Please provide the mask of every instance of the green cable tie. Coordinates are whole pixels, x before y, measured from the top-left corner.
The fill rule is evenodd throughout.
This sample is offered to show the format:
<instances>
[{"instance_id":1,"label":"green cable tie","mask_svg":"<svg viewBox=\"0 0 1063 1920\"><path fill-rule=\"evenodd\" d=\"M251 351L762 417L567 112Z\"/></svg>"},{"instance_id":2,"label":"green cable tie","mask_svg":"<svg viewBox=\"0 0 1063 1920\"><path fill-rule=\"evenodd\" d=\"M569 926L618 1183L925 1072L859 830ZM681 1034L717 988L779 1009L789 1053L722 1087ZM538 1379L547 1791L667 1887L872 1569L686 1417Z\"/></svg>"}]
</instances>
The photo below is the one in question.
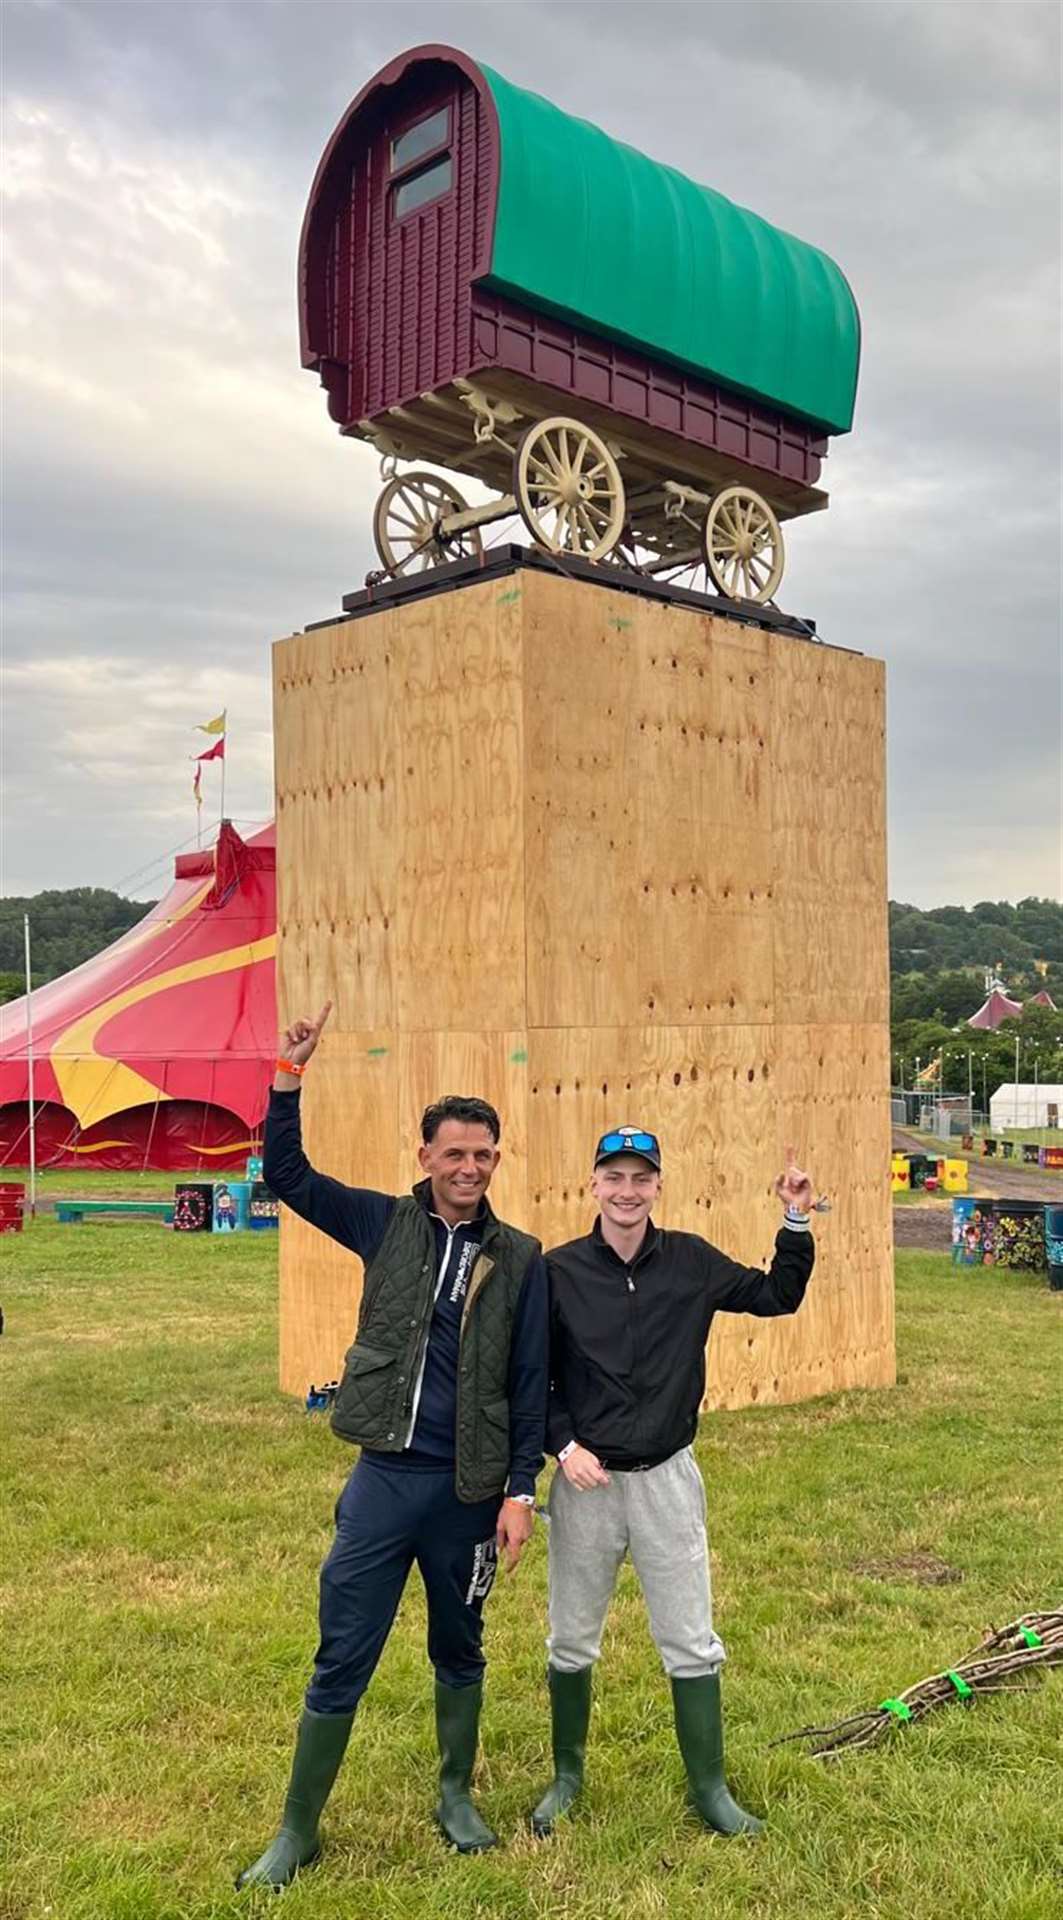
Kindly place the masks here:
<instances>
[{"instance_id":1,"label":"green cable tie","mask_svg":"<svg viewBox=\"0 0 1063 1920\"><path fill-rule=\"evenodd\" d=\"M1027 1647L1032 1648L1039 1648L1043 1646L1043 1641L1036 1631L1029 1627L1024 1627L1021 1629L1023 1638Z\"/></svg>"},{"instance_id":2,"label":"green cable tie","mask_svg":"<svg viewBox=\"0 0 1063 1920\"><path fill-rule=\"evenodd\" d=\"M902 1700L895 1698L889 1698L880 1703L880 1710L889 1712L898 1720L906 1722L910 1721L912 1717L910 1707Z\"/></svg>"},{"instance_id":3,"label":"green cable tie","mask_svg":"<svg viewBox=\"0 0 1063 1920\"><path fill-rule=\"evenodd\" d=\"M954 1670L949 1669L946 1676L951 1682L958 1697L965 1700L973 1698L973 1691L969 1684Z\"/></svg>"}]
</instances>

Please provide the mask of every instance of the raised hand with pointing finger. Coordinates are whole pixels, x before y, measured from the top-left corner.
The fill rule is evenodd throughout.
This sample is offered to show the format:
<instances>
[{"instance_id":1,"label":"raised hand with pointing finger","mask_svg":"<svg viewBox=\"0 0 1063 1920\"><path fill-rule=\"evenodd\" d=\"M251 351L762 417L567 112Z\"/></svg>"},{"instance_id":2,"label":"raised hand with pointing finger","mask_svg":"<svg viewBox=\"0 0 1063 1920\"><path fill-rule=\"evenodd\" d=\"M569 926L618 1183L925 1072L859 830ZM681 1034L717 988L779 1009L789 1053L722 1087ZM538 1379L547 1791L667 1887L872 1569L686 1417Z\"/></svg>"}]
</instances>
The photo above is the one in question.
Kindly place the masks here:
<instances>
[{"instance_id":1,"label":"raised hand with pointing finger","mask_svg":"<svg viewBox=\"0 0 1063 1920\"><path fill-rule=\"evenodd\" d=\"M297 1018L280 1034L278 1046L278 1065L274 1086L281 1091L286 1091L298 1084L299 1074L287 1070L290 1066L302 1070L313 1055L332 1009L331 999L325 1003L314 1022L305 1018Z\"/></svg>"},{"instance_id":2,"label":"raised hand with pointing finger","mask_svg":"<svg viewBox=\"0 0 1063 1920\"><path fill-rule=\"evenodd\" d=\"M789 1144L785 1148L785 1171L775 1180L774 1191L787 1210L806 1215L813 1210L813 1187L811 1177L796 1165L797 1148Z\"/></svg>"}]
</instances>

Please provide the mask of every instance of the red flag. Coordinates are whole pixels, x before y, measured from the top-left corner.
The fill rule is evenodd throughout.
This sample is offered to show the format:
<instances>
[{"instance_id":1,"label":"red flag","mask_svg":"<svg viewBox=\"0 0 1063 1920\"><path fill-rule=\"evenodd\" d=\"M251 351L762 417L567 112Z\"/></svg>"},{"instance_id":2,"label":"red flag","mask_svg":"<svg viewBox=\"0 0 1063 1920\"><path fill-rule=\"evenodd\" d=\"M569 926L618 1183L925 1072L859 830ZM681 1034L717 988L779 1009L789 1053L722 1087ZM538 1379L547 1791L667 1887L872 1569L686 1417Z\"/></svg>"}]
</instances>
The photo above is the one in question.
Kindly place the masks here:
<instances>
[{"instance_id":1,"label":"red flag","mask_svg":"<svg viewBox=\"0 0 1063 1920\"><path fill-rule=\"evenodd\" d=\"M195 757L200 762L225 758L225 737L221 736L210 749Z\"/></svg>"}]
</instances>

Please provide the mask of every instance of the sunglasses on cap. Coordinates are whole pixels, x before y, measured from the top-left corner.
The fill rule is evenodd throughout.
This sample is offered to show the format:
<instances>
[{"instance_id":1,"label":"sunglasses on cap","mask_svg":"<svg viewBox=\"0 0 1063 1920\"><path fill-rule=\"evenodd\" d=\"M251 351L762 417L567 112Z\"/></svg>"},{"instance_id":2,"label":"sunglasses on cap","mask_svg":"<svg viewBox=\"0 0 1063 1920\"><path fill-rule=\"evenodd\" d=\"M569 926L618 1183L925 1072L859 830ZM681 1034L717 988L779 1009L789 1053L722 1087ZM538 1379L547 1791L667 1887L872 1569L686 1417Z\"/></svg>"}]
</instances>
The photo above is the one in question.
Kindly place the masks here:
<instances>
[{"instance_id":1,"label":"sunglasses on cap","mask_svg":"<svg viewBox=\"0 0 1063 1920\"><path fill-rule=\"evenodd\" d=\"M622 1153L633 1153L645 1159L657 1170L661 1170L661 1149L657 1137L650 1132L634 1128L624 1127L604 1134L599 1140L595 1151L594 1164L596 1168L603 1160Z\"/></svg>"}]
</instances>

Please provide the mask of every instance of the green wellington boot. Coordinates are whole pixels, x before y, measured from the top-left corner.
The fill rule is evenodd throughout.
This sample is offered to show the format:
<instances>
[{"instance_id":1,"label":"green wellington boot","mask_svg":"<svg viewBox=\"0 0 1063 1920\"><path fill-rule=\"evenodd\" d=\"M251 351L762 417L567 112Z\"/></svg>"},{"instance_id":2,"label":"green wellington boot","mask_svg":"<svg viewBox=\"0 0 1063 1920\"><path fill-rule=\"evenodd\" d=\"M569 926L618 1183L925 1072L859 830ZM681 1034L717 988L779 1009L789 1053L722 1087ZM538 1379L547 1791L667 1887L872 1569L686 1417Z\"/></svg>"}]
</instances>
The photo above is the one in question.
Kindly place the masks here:
<instances>
[{"instance_id":1,"label":"green wellington boot","mask_svg":"<svg viewBox=\"0 0 1063 1920\"><path fill-rule=\"evenodd\" d=\"M551 1707L554 1778L531 1814L532 1831L539 1837L549 1837L557 1820L569 1811L582 1788L585 1748L591 1708L592 1666L574 1671L563 1671L550 1666L548 1676Z\"/></svg>"},{"instance_id":2,"label":"green wellington boot","mask_svg":"<svg viewBox=\"0 0 1063 1920\"><path fill-rule=\"evenodd\" d=\"M471 1799L469 1790L477 1751L479 1724L483 1689L481 1681L464 1688L451 1688L437 1680L435 1690L436 1727L440 1756L440 1798L435 1813L436 1821L449 1843L462 1854L480 1853L497 1845L497 1837L481 1818Z\"/></svg>"},{"instance_id":3,"label":"green wellington boot","mask_svg":"<svg viewBox=\"0 0 1063 1920\"><path fill-rule=\"evenodd\" d=\"M311 1863L319 1854L318 1820L335 1780L349 1740L354 1714L322 1715L304 1707L298 1733L290 1780L280 1831L262 1855L236 1878L237 1889L260 1884L279 1890L287 1885L301 1868Z\"/></svg>"},{"instance_id":4,"label":"green wellington boot","mask_svg":"<svg viewBox=\"0 0 1063 1920\"><path fill-rule=\"evenodd\" d=\"M718 1673L690 1679L672 1679L672 1687L678 1744L686 1767L691 1801L705 1826L724 1835L761 1833L764 1823L738 1806L727 1787L724 1771L724 1751L720 1681Z\"/></svg>"}]
</instances>

